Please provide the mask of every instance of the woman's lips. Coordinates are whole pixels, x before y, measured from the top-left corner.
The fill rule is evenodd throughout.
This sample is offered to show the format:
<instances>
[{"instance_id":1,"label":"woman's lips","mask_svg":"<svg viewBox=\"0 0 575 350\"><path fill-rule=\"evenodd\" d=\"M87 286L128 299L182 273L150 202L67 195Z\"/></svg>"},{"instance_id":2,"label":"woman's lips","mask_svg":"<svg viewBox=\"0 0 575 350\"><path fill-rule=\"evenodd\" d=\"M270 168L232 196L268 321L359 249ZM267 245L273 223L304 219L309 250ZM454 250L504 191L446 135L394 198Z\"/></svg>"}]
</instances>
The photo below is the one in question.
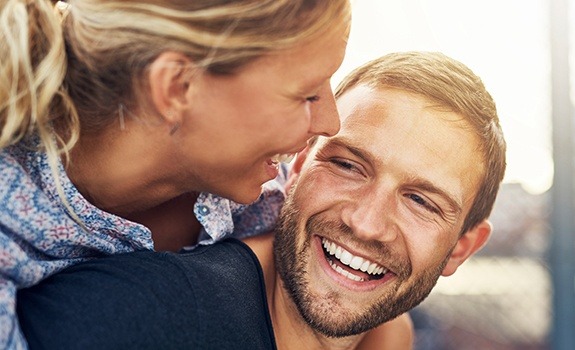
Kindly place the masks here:
<instances>
[{"instance_id":1,"label":"woman's lips","mask_svg":"<svg viewBox=\"0 0 575 350\"><path fill-rule=\"evenodd\" d=\"M279 163L288 163L292 161L296 154L297 153L287 153L285 154L277 154L270 158L266 160L266 169L268 176L272 179L277 177L279 173Z\"/></svg>"}]
</instances>

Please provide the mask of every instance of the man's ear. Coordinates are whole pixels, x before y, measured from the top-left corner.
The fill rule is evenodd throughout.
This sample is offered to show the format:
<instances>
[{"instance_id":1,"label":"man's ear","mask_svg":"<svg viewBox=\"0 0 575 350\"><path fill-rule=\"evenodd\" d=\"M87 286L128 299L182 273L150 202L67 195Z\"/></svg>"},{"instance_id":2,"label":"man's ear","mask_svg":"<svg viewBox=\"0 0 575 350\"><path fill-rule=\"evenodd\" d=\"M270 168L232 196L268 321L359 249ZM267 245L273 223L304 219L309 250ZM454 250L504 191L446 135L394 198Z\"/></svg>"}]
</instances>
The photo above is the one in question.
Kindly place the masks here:
<instances>
[{"instance_id":1,"label":"man's ear","mask_svg":"<svg viewBox=\"0 0 575 350\"><path fill-rule=\"evenodd\" d=\"M193 63L189 58L182 54L177 52L168 51L161 54L154 60L150 67L148 75L151 99L154 107L169 124L175 124L180 123L181 114L181 110L187 107L189 103L187 93L190 83L191 76L190 71L194 67Z\"/></svg>"},{"instance_id":2,"label":"man's ear","mask_svg":"<svg viewBox=\"0 0 575 350\"><path fill-rule=\"evenodd\" d=\"M287 180L284 187L286 193L290 193L289 192L292 186L296 181L300 173L310 151L310 147L313 147L308 144L308 145L305 149L298 153L291 166L289 172Z\"/></svg>"},{"instance_id":3,"label":"man's ear","mask_svg":"<svg viewBox=\"0 0 575 350\"><path fill-rule=\"evenodd\" d=\"M492 232L492 224L487 220L483 220L483 221L462 235L456 244L451 254L448 262L442 272L442 276L449 276L453 274L461 264L486 244Z\"/></svg>"}]
</instances>

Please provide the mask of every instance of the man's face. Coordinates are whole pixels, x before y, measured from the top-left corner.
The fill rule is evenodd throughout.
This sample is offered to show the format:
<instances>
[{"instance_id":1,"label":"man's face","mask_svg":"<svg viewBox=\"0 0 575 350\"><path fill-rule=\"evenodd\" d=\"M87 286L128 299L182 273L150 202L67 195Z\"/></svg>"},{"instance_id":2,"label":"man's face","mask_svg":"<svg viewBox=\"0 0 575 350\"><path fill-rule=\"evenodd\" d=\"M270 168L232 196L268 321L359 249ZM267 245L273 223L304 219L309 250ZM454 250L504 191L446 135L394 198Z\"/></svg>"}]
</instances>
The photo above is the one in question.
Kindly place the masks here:
<instances>
[{"instance_id":1,"label":"man's face","mask_svg":"<svg viewBox=\"0 0 575 350\"><path fill-rule=\"evenodd\" d=\"M311 327L329 336L346 336L366 331L416 306L429 294L440 275L454 273L450 260L466 215L469 211L483 172L483 164L477 138L472 134L460 115L435 107L432 102L420 96L393 89L373 89L359 85L338 98L338 108L342 118L341 131L335 137L320 140L304 164L301 173L285 206L276 235L275 250L277 268L287 289L303 317Z\"/></svg>"}]
</instances>

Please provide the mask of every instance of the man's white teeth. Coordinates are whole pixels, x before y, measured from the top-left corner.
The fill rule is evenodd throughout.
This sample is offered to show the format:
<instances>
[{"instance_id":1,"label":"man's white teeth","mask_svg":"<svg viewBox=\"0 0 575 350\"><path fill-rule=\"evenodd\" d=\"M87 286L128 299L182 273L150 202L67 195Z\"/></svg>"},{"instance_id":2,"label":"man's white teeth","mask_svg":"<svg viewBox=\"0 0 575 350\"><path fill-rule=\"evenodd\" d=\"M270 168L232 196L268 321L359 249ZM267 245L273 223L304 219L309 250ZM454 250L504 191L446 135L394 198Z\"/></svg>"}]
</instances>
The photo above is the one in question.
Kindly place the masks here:
<instances>
[{"instance_id":1,"label":"man's white teeth","mask_svg":"<svg viewBox=\"0 0 575 350\"><path fill-rule=\"evenodd\" d=\"M345 270L339 266L334 263L333 261L329 260L328 261L329 263L332 268L337 272L353 280L358 281L360 282L366 280L349 272Z\"/></svg>"},{"instance_id":2,"label":"man's white teeth","mask_svg":"<svg viewBox=\"0 0 575 350\"><path fill-rule=\"evenodd\" d=\"M343 264L348 266L355 270L361 271L375 276L384 274L388 271L384 267L361 257L352 255L350 252L332 242L329 241L323 237L322 243L325 250L329 255L333 256ZM363 279L350 273L330 261L330 265L338 272L352 279L360 281Z\"/></svg>"},{"instance_id":3,"label":"man's white teeth","mask_svg":"<svg viewBox=\"0 0 575 350\"><path fill-rule=\"evenodd\" d=\"M288 163L292 161L295 156L295 153L291 154L277 154L271 158L272 162L277 163Z\"/></svg>"}]
</instances>

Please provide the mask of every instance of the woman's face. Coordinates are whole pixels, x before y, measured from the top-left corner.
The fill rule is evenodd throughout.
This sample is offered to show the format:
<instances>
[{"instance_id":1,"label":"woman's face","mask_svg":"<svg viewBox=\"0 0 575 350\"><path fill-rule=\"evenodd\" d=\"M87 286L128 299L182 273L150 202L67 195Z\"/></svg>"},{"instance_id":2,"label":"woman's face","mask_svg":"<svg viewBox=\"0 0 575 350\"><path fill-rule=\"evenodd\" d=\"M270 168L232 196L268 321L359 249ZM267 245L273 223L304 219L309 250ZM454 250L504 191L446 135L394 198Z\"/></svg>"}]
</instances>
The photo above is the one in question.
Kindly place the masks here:
<instances>
[{"instance_id":1,"label":"woman's face","mask_svg":"<svg viewBox=\"0 0 575 350\"><path fill-rule=\"evenodd\" d=\"M334 26L319 38L293 48L274 52L256 60L233 75L213 75L205 73L198 76L188 93L192 103L178 133L178 150L176 157L188 180L192 180L197 190L208 191L244 203L252 202L259 196L262 184L277 176L278 155L292 154L302 150L309 138L315 135L334 135L339 129L339 120L329 79L342 63L345 51L348 31L344 26Z\"/></svg>"}]
</instances>

